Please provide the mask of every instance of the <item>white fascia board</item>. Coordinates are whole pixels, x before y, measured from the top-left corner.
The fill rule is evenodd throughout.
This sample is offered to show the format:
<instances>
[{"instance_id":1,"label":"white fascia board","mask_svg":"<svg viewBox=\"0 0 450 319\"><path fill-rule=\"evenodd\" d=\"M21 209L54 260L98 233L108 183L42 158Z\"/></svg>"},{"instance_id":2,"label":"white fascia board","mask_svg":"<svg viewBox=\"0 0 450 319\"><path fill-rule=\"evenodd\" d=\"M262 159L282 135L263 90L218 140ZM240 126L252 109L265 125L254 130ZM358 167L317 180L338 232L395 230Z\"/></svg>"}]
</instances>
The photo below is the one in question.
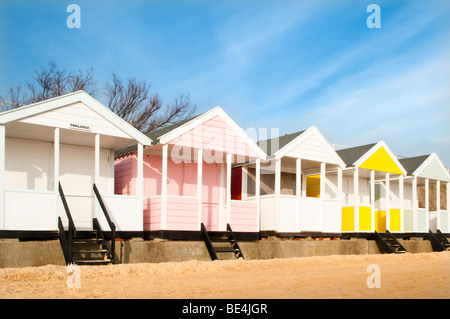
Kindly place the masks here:
<instances>
[{"instance_id":1,"label":"white fascia board","mask_svg":"<svg viewBox=\"0 0 450 319\"><path fill-rule=\"evenodd\" d=\"M406 170L401 164L397 158L390 149L384 141L382 141L384 140L380 141L375 145L361 157L354 163L354 167L358 167L363 163L379 149L383 147L391 158L402 172L404 176L408 175Z\"/></svg>"},{"instance_id":2,"label":"white fascia board","mask_svg":"<svg viewBox=\"0 0 450 319\"><path fill-rule=\"evenodd\" d=\"M422 171L422 170L426 168L430 162L434 159L436 159L439 165L444 172L446 176L450 179L450 174L449 172L436 153L432 153L427 159L423 161L421 165L411 174L414 175L419 175Z\"/></svg>"},{"instance_id":3,"label":"white fascia board","mask_svg":"<svg viewBox=\"0 0 450 319\"><path fill-rule=\"evenodd\" d=\"M178 137L199 126L209 120L217 116L224 120L227 125L244 140L249 147L258 154L259 158L264 159L267 157L266 153L247 135L243 129L236 124L220 106L217 106L209 111L204 113L188 122L161 136L157 141L161 144L166 144Z\"/></svg>"},{"instance_id":4,"label":"white fascia board","mask_svg":"<svg viewBox=\"0 0 450 319\"><path fill-rule=\"evenodd\" d=\"M5 124L39 114L80 102L82 103L128 135L139 143L140 143L146 146L151 145L152 140L117 115L88 94L82 91L79 91L28 105L5 112L0 113L0 123Z\"/></svg>"},{"instance_id":5,"label":"white fascia board","mask_svg":"<svg viewBox=\"0 0 450 319\"><path fill-rule=\"evenodd\" d=\"M282 158L294 148L312 135L314 135L318 138L322 145L326 150L329 155L333 158L335 162L331 164L338 164L341 168L345 168L346 166L344 162L321 133L316 126L313 125L286 145L281 149L274 153L274 158L278 159ZM306 159L316 160L312 158L308 158Z\"/></svg>"}]
</instances>

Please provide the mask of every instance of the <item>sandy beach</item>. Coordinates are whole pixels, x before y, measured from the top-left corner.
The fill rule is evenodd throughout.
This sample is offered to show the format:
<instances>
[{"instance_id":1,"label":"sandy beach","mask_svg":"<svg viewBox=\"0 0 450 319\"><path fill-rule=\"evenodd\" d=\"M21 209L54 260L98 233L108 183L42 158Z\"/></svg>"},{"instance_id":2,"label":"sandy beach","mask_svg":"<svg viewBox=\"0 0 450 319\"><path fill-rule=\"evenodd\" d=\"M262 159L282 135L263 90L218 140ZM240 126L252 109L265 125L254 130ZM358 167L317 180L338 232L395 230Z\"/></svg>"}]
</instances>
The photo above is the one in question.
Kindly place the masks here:
<instances>
[{"instance_id":1,"label":"sandy beach","mask_svg":"<svg viewBox=\"0 0 450 319\"><path fill-rule=\"evenodd\" d=\"M193 261L147 264L125 264L105 266L83 266L71 269L64 266L49 265L40 267L12 268L0 269L0 296L4 299L14 298L37 299L97 299L101 298L150 299L201 299L205 298L222 299L250 299L345 298L407 298L424 299L431 298L448 299L450 295L450 252L437 252L397 255L350 255L263 260Z\"/></svg>"}]
</instances>

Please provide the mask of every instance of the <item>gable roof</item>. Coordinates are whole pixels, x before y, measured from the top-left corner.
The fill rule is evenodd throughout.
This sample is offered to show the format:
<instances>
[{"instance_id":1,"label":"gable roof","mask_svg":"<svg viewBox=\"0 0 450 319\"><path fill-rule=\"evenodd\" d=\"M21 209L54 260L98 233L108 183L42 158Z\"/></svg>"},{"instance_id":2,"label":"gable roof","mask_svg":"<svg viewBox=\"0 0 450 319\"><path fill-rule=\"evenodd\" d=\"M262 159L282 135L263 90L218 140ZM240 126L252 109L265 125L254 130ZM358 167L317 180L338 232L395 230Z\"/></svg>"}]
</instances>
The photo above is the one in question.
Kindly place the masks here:
<instances>
[{"instance_id":1,"label":"gable roof","mask_svg":"<svg viewBox=\"0 0 450 319\"><path fill-rule=\"evenodd\" d=\"M166 144L196 127L217 116L218 116L235 132L240 136L249 147L252 150L261 158L265 159L267 156L265 152L261 150L258 146L226 113L221 107L218 106L208 111L203 113L181 121L177 123L155 130L146 135L153 140L152 145L161 144ZM135 151L137 147L130 147L119 155L117 153L116 156L124 155L126 153L130 153Z\"/></svg>"},{"instance_id":2,"label":"gable roof","mask_svg":"<svg viewBox=\"0 0 450 319\"><path fill-rule=\"evenodd\" d=\"M125 133L131 138L140 143L146 146L151 145L152 140L131 125L88 94L83 91L77 91L50 99L31 104L7 111L0 114L0 124L6 124L60 108L76 103L80 102Z\"/></svg>"},{"instance_id":3,"label":"gable roof","mask_svg":"<svg viewBox=\"0 0 450 319\"><path fill-rule=\"evenodd\" d=\"M404 158L399 160L400 162L406 170L408 174L409 175L413 175L413 174L419 167L430 155L429 153L428 155L416 156L417 157Z\"/></svg>"},{"instance_id":4,"label":"gable roof","mask_svg":"<svg viewBox=\"0 0 450 319\"><path fill-rule=\"evenodd\" d=\"M354 147L338 150L336 152L341 158L347 166L351 166L360 158L377 144L375 143L371 144L370 144Z\"/></svg>"},{"instance_id":5,"label":"gable roof","mask_svg":"<svg viewBox=\"0 0 450 319\"><path fill-rule=\"evenodd\" d=\"M419 156L408 158L401 159L400 162L405 164L409 175L414 175L425 178L429 178L446 181L450 181L450 174L442 162L439 158L436 153L431 153L433 154Z\"/></svg>"},{"instance_id":6,"label":"gable roof","mask_svg":"<svg viewBox=\"0 0 450 319\"><path fill-rule=\"evenodd\" d=\"M351 166L372 169L368 167L373 165L374 162L381 164L379 165L376 170L405 175L408 173L384 141L379 141L378 143L365 145L344 149L337 151L348 167ZM381 160L384 160L385 155L388 155L389 161L382 163ZM382 152L380 158L380 150ZM369 162L371 162L369 166Z\"/></svg>"},{"instance_id":7,"label":"gable roof","mask_svg":"<svg viewBox=\"0 0 450 319\"><path fill-rule=\"evenodd\" d=\"M276 137L271 139L263 140L257 142L258 146L264 150L265 148L267 156L271 156L283 148L297 137L301 135L301 134L305 132L305 130L297 132L283 135L284 136ZM276 149L272 149L272 145L276 145L278 144L278 148L277 146ZM275 142L278 138L278 143L276 143Z\"/></svg>"},{"instance_id":8,"label":"gable roof","mask_svg":"<svg viewBox=\"0 0 450 319\"><path fill-rule=\"evenodd\" d=\"M270 153L270 157L279 158L286 156L302 158L314 161L331 163L336 164L343 168L345 167L345 164L321 133L316 126L312 126L305 130L296 132L267 140L258 141L258 145L264 150Z\"/></svg>"}]
</instances>

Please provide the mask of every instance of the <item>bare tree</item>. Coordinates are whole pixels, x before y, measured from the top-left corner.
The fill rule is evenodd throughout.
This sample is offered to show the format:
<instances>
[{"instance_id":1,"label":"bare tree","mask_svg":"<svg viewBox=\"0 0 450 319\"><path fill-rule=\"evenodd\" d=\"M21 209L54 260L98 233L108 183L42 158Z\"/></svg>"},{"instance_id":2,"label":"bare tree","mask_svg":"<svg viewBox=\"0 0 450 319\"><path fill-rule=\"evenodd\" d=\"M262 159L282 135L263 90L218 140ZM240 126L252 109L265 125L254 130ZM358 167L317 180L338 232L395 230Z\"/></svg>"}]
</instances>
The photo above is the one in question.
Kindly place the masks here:
<instances>
[{"instance_id":1,"label":"bare tree","mask_svg":"<svg viewBox=\"0 0 450 319\"><path fill-rule=\"evenodd\" d=\"M179 94L172 102L165 106L158 94L150 93L151 86L144 81L140 81L130 77L126 84L113 72L111 80L104 85L104 93L108 99L108 107L115 113L144 133L148 132L190 117L196 112L196 106L191 103L189 94ZM52 61L47 68L42 68L34 72L31 82L26 82L26 91L20 85L7 89L5 96L0 96L0 111L4 111L45 100L80 90L94 96L96 92L96 85L92 67L85 71L71 72L59 69Z\"/></svg>"},{"instance_id":2,"label":"bare tree","mask_svg":"<svg viewBox=\"0 0 450 319\"><path fill-rule=\"evenodd\" d=\"M196 110L196 106L191 103L189 94L180 94L175 98L173 102L165 106L158 94L150 94L151 86L144 81L139 81L134 78L130 78L125 85L122 79L113 73L111 82L106 83L105 88L106 94L108 98L108 107L114 112L133 125L142 132L147 133L151 131L187 118L193 115Z\"/></svg>"}]
</instances>

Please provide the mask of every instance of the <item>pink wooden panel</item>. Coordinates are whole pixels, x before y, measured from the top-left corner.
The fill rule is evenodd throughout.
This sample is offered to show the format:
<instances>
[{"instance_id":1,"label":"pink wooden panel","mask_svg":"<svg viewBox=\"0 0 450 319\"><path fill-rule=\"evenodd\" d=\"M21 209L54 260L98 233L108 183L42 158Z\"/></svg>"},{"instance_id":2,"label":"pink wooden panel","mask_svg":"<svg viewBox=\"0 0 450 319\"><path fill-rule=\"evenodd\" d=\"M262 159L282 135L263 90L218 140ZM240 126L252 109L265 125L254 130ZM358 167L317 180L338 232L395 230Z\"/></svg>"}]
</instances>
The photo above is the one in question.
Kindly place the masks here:
<instances>
[{"instance_id":1,"label":"pink wooden panel","mask_svg":"<svg viewBox=\"0 0 450 319\"><path fill-rule=\"evenodd\" d=\"M198 200L194 198L180 197L173 197L169 196L167 199L167 201L166 230L196 231L199 230L198 215Z\"/></svg>"},{"instance_id":2,"label":"pink wooden panel","mask_svg":"<svg viewBox=\"0 0 450 319\"><path fill-rule=\"evenodd\" d=\"M202 206L202 221L205 225L206 229L209 231L215 231L219 230L219 205L217 204L213 204L203 203Z\"/></svg>"},{"instance_id":3,"label":"pink wooden panel","mask_svg":"<svg viewBox=\"0 0 450 319\"><path fill-rule=\"evenodd\" d=\"M219 204L220 186L220 168L219 164L211 164L203 163L202 180L202 203L214 203Z\"/></svg>"},{"instance_id":4,"label":"pink wooden panel","mask_svg":"<svg viewBox=\"0 0 450 319\"><path fill-rule=\"evenodd\" d=\"M156 198L146 199L144 201L144 212L143 210L144 218L144 229L145 231L154 230L160 230L161 228L161 197L154 197Z\"/></svg>"},{"instance_id":5,"label":"pink wooden panel","mask_svg":"<svg viewBox=\"0 0 450 319\"><path fill-rule=\"evenodd\" d=\"M242 232L257 232L257 206L256 202L251 202L235 201L231 206L231 210L230 223L233 231Z\"/></svg>"},{"instance_id":6,"label":"pink wooden panel","mask_svg":"<svg viewBox=\"0 0 450 319\"><path fill-rule=\"evenodd\" d=\"M172 144L194 148L199 148L219 151L225 153L237 154L245 156L258 156L255 152L251 150L245 141L218 116L217 116L202 124L170 142Z\"/></svg>"},{"instance_id":7,"label":"pink wooden panel","mask_svg":"<svg viewBox=\"0 0 450 319\"><path fill-rule=\"evenodd\" d=\"M135 195L136 177L136 166L137 160L135 154L131 154L115 159L114 172L115 194L126 195Z\"/></svg>"}]
</instances>

